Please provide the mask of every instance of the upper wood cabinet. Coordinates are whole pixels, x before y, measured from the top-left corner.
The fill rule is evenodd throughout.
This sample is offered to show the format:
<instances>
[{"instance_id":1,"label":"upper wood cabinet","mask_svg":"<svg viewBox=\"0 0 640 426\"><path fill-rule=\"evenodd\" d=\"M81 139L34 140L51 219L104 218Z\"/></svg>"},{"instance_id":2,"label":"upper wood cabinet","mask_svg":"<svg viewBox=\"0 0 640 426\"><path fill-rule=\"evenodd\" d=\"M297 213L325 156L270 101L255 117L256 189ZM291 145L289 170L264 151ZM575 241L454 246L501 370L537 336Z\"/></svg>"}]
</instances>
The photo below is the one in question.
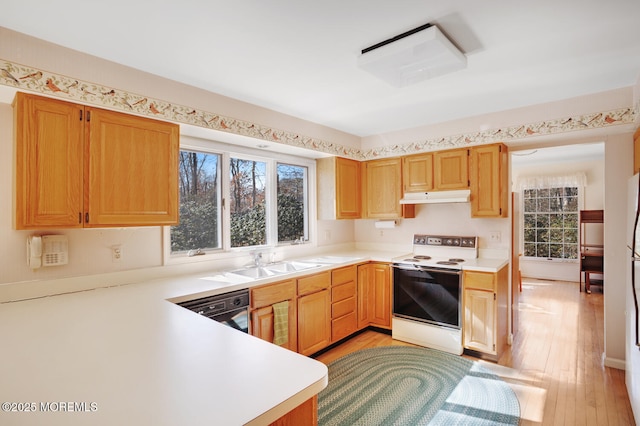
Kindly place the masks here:
<instances>
[{"instance_id":1,"label":"upper wood cabinet","mask_svg":"<svg viewBox=\"0 0 640 426\"><path fill-rule=\"evenodd\" d=\"M22 229L140 226L149 225L169 225L178 223L178 169L179 131L177 125L18 92L14 104L16 169L15 186L15 228Z\"/></svg>"},{"instance_id":2,"label":"upper wood cabinet","mask_svg":"<svg viewBox=\"0 0 640 426\"><path fill-rule=\"evenodd\" d=\"M450 190L465 189L469 188L469 168L468 163L469 149L456 149L434 152L434 190Z\"/></svg>"},{"instance_id":3,"label":"upper wood cabinet","mask_svg":"<svg viewBox=\"0 0 640 426\"><path fill-rule=\"evenodd\" d=\"M363 163L364 171L363 175L364 211L364 217L382 219L398 218L402 217L402 206L399 202L402 196L402 163L400 158L390 158L386 159L374 160Z\"/></svg>"},{"instance_id":4,"label":"upper wood cabinet","mask_svg":"<svg viewBox=\"0 0 640 426\"><path fill-rule=\"evenodd\" d=\"M471 204L471 217L508 217L508 211L509 190L508 183L508 150L505 144L492 144L490 145L478 146L470 148L470 162Z\"/></svg>"},{"instance_id":5,"label":"upper wood cabinet","mask_svg":"<svg viewBox=\"0 0 640 426\"><path fill-rule=\"evenodd\" d=\"M354 219L361 218L361 202L362 198L361 185L361 175L360 162L340 157L319 158L316 162L317 166L318 210L318 219L324 220L341 219Z\"/></svg>"},{"instance_id":6,"label":"upper wood cabinet","mask_svg":"<svg viewBox=\"0 0 640 426\"><path fill-rule=\"evenodd\" d=\"M396 157L364 162L362 165L363 169L362 187L363 195L363 210L362 217L366 218L381 219L410 218L415 217L415 205L401 205L400 202L403 193L402 174L402 158Z\"/></svg>"},{"instance_id":7,"label":"upper wood cabinet","mask_svg":"<svg viewBox=\"0 0 640 426\"><path fill-rule=\"evenodd\" d=\"M411 155L402 158L403 184L404 193L411 192L424 192L434 190L433 167L433 153L426 153L424 154Z\"/></svg>"}]
</instances>

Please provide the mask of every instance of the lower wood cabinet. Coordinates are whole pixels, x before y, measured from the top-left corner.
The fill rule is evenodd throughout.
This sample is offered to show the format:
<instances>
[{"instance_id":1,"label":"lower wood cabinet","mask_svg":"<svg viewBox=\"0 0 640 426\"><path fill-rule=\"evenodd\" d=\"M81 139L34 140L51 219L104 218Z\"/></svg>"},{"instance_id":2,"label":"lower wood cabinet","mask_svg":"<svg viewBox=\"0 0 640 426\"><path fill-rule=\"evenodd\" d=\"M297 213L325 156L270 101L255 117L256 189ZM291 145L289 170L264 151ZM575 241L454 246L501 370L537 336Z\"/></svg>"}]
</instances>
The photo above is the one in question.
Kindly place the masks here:
<instances>
[{"instance_id":1,"label":"lower wood cabinet","mask_svg":"<svg viewBox=\"0 0 640 426\"><path fill-rule=\"evenodd\" d=\"M318 425L318 396L316 395L292 410L291 411L270 424L270 426L281 426L304 425Z\"/></svg>"},{"instance_id":2,"label":"lower wood cabinet","mask_svg":"<svg viewBox=\"0 0 640 426\"><path fill-rule=\"evenodd\" d=\"M297 321L298 327L298 353L305 355L310 355L324 348L330 344L331 340L331 298L330 294L331 278L331 272L325 272L298 279L297 286L298 296L297 303L298 317Z\"/></svg>"},{"instance_id":3,"label":"lower wood cabinet","mask_svg":"<svg viewBox=\"0 0 640 426\"><path fill-rule=\"evenodd\" d=\"M477 352L489 358L497 360L507 344L508 304L508 267L506 266L496 273L475 271L463 271L463 280L464 295L463 302L464 315L463 328L463 345L465 349Z\"/></svg>"},{"instance_id":4,"label":"lower wood cabinet","mask_svg":"<svg viewBox=\"0 0 640 426\"><path fill-rule=\"evenodd\" d=\"M387 263L371 262L373 263L358 265L358 328L362 328L372 325L384 328L391 328L391 266Z\"/></svg>"},{"instance_id":5,"label":"lower wood cabinet","mask_svg":"<svg viewBox=\"0 0 640 426\"><path fill-rule=\"evenodd\" d=\"M358 330L357 319L357 266L354 265L346 267L332 270L331 301L331 343L335 342L353 333Z\"/></svg>"},{"instance_id":6,"label":"lower wood cabinet","mask_svg":"<svg viewBox=\"0 0 640 426\"><path fill-rule=\"evenodd\" d=\"M288 341L282 344L281 346L294 351L297 351L297 313L296 290L296 280L289 280L271 284L269 284L251 289L250 295L251 319L251 334L262 339L273 343L274 339L274 322L275 318L274 314L273 305L277 303L287 301L288 303Z\"/></svg>"}]
</instances>

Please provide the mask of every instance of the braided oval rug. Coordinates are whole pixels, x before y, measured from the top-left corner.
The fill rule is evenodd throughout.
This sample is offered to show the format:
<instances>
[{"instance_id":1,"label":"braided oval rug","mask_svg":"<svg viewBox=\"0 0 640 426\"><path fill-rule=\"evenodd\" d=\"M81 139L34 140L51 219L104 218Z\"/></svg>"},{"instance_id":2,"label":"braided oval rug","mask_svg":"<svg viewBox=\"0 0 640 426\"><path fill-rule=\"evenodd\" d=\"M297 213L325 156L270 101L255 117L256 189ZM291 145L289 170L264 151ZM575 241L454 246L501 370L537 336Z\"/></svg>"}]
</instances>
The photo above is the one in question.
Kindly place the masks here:
<instances>
[{"instance_id":1,"label":"braided oval rug","mask_svg":"<svg viewBox=\"0 0 640 426\"><path fill-rule=\"evenodd\" d=\"M515 425L519 423L520 410L517 398L512 389L497 376L474 361L433 349L403 346L389 346L361 350L345 356L329 364L329 384L319 395L318 404L319 425L349 425Z\"/></svg>"}]
</instances>

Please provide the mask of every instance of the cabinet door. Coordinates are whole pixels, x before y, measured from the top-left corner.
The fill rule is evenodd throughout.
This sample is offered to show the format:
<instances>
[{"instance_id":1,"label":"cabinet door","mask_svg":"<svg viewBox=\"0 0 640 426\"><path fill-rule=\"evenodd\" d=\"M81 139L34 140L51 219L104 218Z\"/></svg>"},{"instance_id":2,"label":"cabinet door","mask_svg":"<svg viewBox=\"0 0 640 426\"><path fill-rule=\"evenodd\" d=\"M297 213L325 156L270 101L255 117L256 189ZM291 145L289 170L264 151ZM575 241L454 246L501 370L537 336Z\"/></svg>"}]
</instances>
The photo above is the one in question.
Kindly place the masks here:
<instances>
[{"instance_id":1,"label":"cabinet door","mask_svg":"<svg viewBox=\"0 0 640 426\"><path fill-rule=\"evenodd\" d=\"M363 181L365 210L364 211L364 216L371 218L385 219L402 217L402 206L399 202L402 195L402 167L400 158L386 159L369 161L364 164L365 170Z\"/></svg>"},{"instance_id":2,"label":"cabinet door","mask_svg":"<svg viewBox=\"0 0 640 426\"><path fill-rule=\"evenodd\" d=\"M336 160L336 219L355 219L361 217L361 181L360 162L339 157Z\"/></svg>"},{"instance_id":3,"label":"cabinet door","mask_svg":"<svg viewBox=\"0 0 640 426\"><path fill-rule=\"evenodd\" d=\"M272 306L267 306L251 311L251 334L269 342L273 343L274 335L274 315ZM294 302L290 300L289 309L289 315L288 319L289 325L289 338L287 342L280 346L295 351L297 350L297 339L296 318L296 314Z\"/></svg>"},{"instance_id":4,"label":"cabinet door","mask_svg":"<svg viewBox=\"0 0 640 426\"><path fill-rule=\"evenodd\" d=\"M83 186L83 126L82 121L83 107L75 104L26 94L18 92L14 106L15 124L16 182L15 195L15 229L62 228L73 228L82 227L81 214L83 210L82 202Z\"/></svg>"},{"instance_id":5,"label":"cabinet door","mask_svg":"<svg viewBox=\"0 0 640 426\"><path fill-rule=\"evenodd\" d=\"M433 154L431 153L403 157L403 164L402 168L403 174L403 186L405 192L421 192L430 191L434 188L433 181Z\"/></svg>"},{"instance_id":6,"label":"cabinet door","mask_svg":"<svg viewBox=\"0 0 640 426\"><path fill-rule=\"evenodd\" d=\"M501 144L473 147L470 152L471 217L508 217L508 189L507 164L508 158L507 147Z\"/></svg>"},{"instance_id":7,"label":"cabinet door","mask_svg":"<svg viewBox=\"0 0 640 426\"><path fill-rule=\"evenodd\" d=\"M85 194L85 204L89 217L85 227L159 225L170 225L178 223L178 168L179 134L177 125L109 111L91 108L86 112L90 114L88 121L89 144L87 148L85 175L87 190Z\"/></svg>"},{"instance_id":8,"label":"cabinet door","mask_svg":"<svg viewBox=\"0 0 640 426\"><path fill-rule=\"evenodd\" d=\"M331 336L330 295L329 289L326 289L298 298L298 353L305 355L310 355L324 348L330 344Z\"/></svg>"},{"instance_id":9,"label":"cabinet door","mask_svg":"<svg viewBox=\"0 0 640 426\"><path fill-rule=\"evenodd\" d=\"M391 270L389 264L375 263L371 266L370 274L371 285L371 302L370 323L378 326L387 327L391 327Z\"/></svg>"},{"instance_id":10,"label":"cabinet door","mask_svg":"<svg viewBox=\"0 0 640 426\"><path fill-rule=\"evenodd\" d=\"M495 339L495 302L494 297L495 293L481 290L464 290L465 302L465 317L463 333L464 337L464 347L470 349L490 354L496 354Z\"/></svg>"},{"instance_id":11,"label":"cabinet door","mask_svg":"<svg viewBox=\"0 0 640 426\"><path fill-rule=\"evenodd\" d=\"M358 266L358 274L357 278L358 282L357 301L357 326L359 330L370 325L371 317L373 295L372 294L372 286L370 282L372 264L364 264Z\"/></svg>"},{"instance_id":12,"label":"cabinet door","mask_svg":"<svg viewBox=\"0 0 640 426\"><path fill-rule=\"evenodd\" d=\"M456 149L452 150L440 151L434 153L434 186L436 190L452 190L469 188L468 157L469 153L467 149Z\"/></svg>"}]
</instances>

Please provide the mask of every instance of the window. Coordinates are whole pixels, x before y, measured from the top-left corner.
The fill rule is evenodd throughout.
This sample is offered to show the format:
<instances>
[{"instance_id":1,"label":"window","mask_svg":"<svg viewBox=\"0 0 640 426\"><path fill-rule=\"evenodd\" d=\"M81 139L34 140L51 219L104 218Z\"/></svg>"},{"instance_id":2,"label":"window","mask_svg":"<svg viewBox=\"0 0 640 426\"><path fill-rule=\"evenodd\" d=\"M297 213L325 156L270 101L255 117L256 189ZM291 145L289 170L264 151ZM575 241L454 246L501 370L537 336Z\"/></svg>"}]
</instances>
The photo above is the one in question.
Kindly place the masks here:
<instances>
[{"instance_id":1,"label":"window","mask_svg":"<svg viewBox=\"0 0 640 426\"><path fill-rule=\"evenodd\" d=\"M308 234L307 195L307 167L281 163L277 165L277 206L278 228L278 243L294 241L301 238L305 240Z\"/></svg>"},{"instance_id":2,"label":"window","mask_svg":"<svg viewBox=\"0 0 640 426\"><path fill-rule=\"evenodd\" d=\"M253 160L246 160L238 158L230 158L230 192L229 203L231 226L231 247L241 247L263 245L267 244L266 183L266 163Z\"/></svg>"},{"instance_id":3,"label":"window","mask_svg":"<svg viewBox=\"0 0 640 426\"><path fill-rule=\"evenodd\" d=\"M578 259L578 234L579 186L565 186L559 187L528 189L523 190L523 198L524 230L523 234L524 246L524 256L537 258L554 259Z\"/></svg>"},{"instance_id":4,"label":"window","mask_svg":"<svg viewBox=\"0 0 640 426\"><path fill-rule=\"evenodd\" d=\"M279 161L262 152L257 155L255 150L240 148L235 153L224 152L229 146L206 141L184 138L179 160L180 225L165 228L166 239L165 250L166 259L177 259L201 254L222 253L250 247L274 247L291 243L296 240L309 240L312 207L309 201L313 195L309 193L315 174L315 162L312 160L279 154Z\"/></svg>"},{"instance_id":5,"label":"window","mask_svg":"<svg viewBox=\"0 0 640 426\"><path fill-rule=\"evenodd\" d=\"M191 250L198 250L215 249L221 247L221 211L220 207L221 191L219 167L221 155L191 151L181 151L179 158L179 170L180 224L171 228L171 252L185 252Z\"/></svg>"}]
</instances>

